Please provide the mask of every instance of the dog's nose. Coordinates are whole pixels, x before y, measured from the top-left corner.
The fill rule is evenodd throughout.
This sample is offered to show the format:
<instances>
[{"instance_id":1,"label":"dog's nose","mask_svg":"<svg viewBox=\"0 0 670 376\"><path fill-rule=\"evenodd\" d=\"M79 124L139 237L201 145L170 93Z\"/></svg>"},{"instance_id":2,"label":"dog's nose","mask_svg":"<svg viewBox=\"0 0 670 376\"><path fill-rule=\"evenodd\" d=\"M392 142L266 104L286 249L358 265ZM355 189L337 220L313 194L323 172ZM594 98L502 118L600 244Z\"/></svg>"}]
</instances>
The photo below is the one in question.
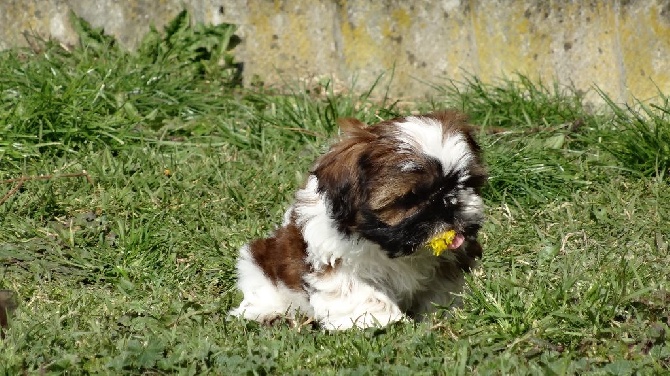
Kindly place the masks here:
<instances>
[{"instance_id":1,"label":"dog's nose","mask_svg":"<svg viewBox=\"0 0 670 376\"><path fill-rule=\"evenodd\" d=\"M476 236L481 227L481 225L477 223L473 223L465 226L464 231L465 235L468 236Z\"/></svg>"}]
</instances>

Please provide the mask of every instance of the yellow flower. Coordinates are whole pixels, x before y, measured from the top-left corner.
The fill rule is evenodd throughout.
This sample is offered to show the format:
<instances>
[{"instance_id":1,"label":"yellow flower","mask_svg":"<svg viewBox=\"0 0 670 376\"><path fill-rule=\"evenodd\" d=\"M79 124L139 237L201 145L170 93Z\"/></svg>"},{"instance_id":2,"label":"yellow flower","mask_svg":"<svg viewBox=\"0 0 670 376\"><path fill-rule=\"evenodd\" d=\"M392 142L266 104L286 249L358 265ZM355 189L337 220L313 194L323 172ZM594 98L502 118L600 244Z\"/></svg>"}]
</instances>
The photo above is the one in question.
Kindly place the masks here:
<instances>
[{"instance_id":1,"label":"yellow flower","mask_svg":"<svg viewBox=\"0 0 670 376\"><path fill-rule=\"evenodd\" d=\"M428 243L429 247L432 248L434 256L439 256L443 252L451 245L457 233L453 230L449 230L442 233L438 235L431 239Z\"/></svg>"}]
</instances>

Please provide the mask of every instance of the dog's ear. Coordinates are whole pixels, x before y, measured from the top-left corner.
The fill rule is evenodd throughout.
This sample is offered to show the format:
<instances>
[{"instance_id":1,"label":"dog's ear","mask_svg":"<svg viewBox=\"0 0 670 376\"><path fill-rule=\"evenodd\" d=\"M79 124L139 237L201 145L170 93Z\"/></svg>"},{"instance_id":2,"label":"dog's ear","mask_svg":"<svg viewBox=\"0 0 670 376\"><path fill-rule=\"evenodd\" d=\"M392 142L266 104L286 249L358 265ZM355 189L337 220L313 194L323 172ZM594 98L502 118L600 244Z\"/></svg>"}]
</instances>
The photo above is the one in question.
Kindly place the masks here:
<instances>
[{"instance_id":1,"label":"dog's ear","mask_svg":"<svg viewBox=\"0 0 670 376\"><path fill-rule=\"evenodd\" d=\"M346 118L337 121L342 130L342 139L331 147L329 151L317 161L312 171L318 180L318 191L326 195L331 213L341 231L348 233L350 228L355 225L358 208L365 200L364 181L365 177L360 165L361 161L364 157L369 143L374 141L377 136L365 129L365 125L356 119Z\"/></svg>"},{"instance_id":2,"label":"dog's ear","mask_svg":"<svg viewBox=\"0 0 670 376\"><path fill-rule=\"evenodd\" d=\"M345 137L349 135L353 135L363 133L369 133L365 128L365 124L357 119L353 118L341 118L336 121L342 133Z\"/></svg>"}]
</instances>

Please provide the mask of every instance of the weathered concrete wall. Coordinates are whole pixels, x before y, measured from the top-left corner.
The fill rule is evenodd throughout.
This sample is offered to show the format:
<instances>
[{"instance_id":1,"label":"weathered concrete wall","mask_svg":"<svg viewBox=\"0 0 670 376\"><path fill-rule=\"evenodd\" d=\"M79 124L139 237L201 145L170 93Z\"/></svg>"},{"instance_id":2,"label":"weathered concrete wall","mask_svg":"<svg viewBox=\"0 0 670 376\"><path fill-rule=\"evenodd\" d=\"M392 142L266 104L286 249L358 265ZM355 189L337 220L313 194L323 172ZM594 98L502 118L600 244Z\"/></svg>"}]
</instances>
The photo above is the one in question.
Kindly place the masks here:
<instances>
[{"instance_id":1,"label":"weathered concrete wall","mask_svg":"<svg viewBox=\"0 0 670 376\"><path fill-rule=\"evenodd\" d=\"M54 37L66 43L77 43L67 17L70 9L96 26L102 26L125 46L132 49L152 22L160 28L185 6L198 21L215 23L226 22L238 24L243 42L235 55L245 63L245 75L247 79L256 75L268 83L281 82L280 77L286 79L333 76L345 82L356 76L359 87L368 87L380 74L396 67L391 93L400 97L419 97L430 91L425 82L439 83L473 73L487 82L517 72L547 81L557 80L586 91L597 85L617 100L646 99L657 95L657 87L666 92L670 92L670 0L561 1L455 0L429 1L367 0L106 0L3 0L0 4L0 48L26 44L24 32Z\"/></svg>"}]
</instances>

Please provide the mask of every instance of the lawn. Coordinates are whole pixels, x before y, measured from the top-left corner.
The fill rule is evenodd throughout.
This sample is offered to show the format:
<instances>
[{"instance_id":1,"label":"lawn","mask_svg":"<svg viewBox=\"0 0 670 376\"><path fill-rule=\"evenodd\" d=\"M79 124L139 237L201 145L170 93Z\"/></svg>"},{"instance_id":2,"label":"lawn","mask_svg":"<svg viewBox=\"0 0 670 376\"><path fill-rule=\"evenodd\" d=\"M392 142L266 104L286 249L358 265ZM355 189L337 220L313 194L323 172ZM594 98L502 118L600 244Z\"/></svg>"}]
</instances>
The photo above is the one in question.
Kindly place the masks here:
<instances>
[{"instance_id":1,"label":"lawn","mask_svg":"<svg viewBox=\"0 0 670 376\"><path fill-rule=\"evenodd\" d=\"M152 30L136 52L124 51L109 37L77 20L82 45L71 47L32 38L30 48L0 52L0 288L15 291L19 304L0 343L0 372L7 374L267 374L661 374L670 372L670 145L670 104L662 92L655 103L616 104L601 92L604 105L587 105L579 91L518 76L486 84L474 77L462 82L437 80L431 98L411 103L397 101L385 95L390 76L383 76L366 94L335 90L328 80L309 86L289 83L278 89L259 84L241 90L233 48L237 41L232 27L191 25L184 13L160 33ZM477 128L491 176L485 191L488 218L480 236L485 250L480 269L470 276L462 308L451 310L449 319L402 323L379 329L328 332L308 324L264 326L226 316L242 297L235 287L235 256L240 245L273 229L313 160L336 134L335 118L351 115L367 122L442 108L457 108L467 113Z\"/></svg>"}]
</instances>

